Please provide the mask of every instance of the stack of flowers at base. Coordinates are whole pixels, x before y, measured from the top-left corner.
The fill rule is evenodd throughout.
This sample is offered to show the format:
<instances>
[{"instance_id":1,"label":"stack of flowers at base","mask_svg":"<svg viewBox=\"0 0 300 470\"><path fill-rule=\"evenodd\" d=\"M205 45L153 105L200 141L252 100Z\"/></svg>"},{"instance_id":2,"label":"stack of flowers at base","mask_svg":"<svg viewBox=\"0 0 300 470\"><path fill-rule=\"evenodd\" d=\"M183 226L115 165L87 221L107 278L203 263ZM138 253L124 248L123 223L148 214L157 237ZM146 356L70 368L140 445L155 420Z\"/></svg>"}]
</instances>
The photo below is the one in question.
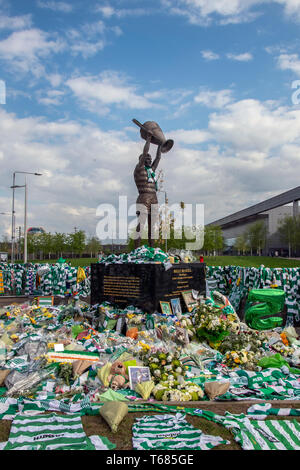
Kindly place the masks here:
<instances>
[{"instance_id":1,"label":"stack of flowers at base","mask_svg":"<svg viewBox=\"0 0 300 470\"><path fill-rule=\"evenodd\" d=\"M232 331L236 331L238 327L235 316L230 314L226 316L223 312L221 308L210 304L201 304L196 310L193 322L197 337L201 340L206 340L212 348L217 349L223 341L230 333Z\"/></svg>"},{"instance_id":2,"label":"stack of flowers at base","mask_svg":"<svg viewBox=\"0 0 300 470\"><path fill-rule=\"evenodd\" d=\"M202 398L204 394L202 388L192 383L187 382L184 380L185 370L185 366L182 365L179 359L181 354L181 349L176 347L173 351L159 350L155 352L145 352L142 355L144 365L149 367L153 381L156 384L152 392L156 400L169 401L197 401Z\"/></svg>"},{"instance_id":3,"label":"stack of flowers at base","mask_svg":"<svg viewBox=\"0 0 300 470\"><path fill-rule=\"evenodd\" d=\"M249 370L258 370L257 364L261 358L266 352L266 346L268 339L264 332L248 329L243 330L245 331L239 331L238 333L232 332L228 335L219 347L219 351L224 354L223 363L227 366L232 368L239 367Z\"/></svg>"},{"instance_id":4,"label":"stack of flowers at base","mask_svg":"<svg viewBox=\"0 0 300 470\"><path fill-rule=\"evenodd\" d=\"M244 368L248 370L255 370L257 369L257 365L256 365L258 360L254 352L245 350L243 349L244 350L236 351L231 351L226 353L223 360L223 363L227 366L231 368L235 368L237 367Z\"/></svg>"},{"instance_id":5,"label":"stack of flowers at base","mask_svg":"<svg viewBox=\"0 0 300 470\"><path fill-rule=\"evenodd\" d=\"M278 343L272 345L272 349L277 352L281 354L283 357L287 357L292 356L295 352L295 348L287 345L282 342L278 342Z\"/></svg>"},{"instance_id":6,"label":"stack of flowers at base","mask_svg":"<svg viewBox=\"0 0 300 470\"><path fill-rule=\"evenodd\" d=\"M171 380L168 381L164 382L163 381L157 384L152 391L152 393L157 401L197 401L203 399L204 393L201 387L191 382Z\"/></svg>"},{"instance_id":7,"label":"stack of flowers at base","mask_svg":"<svg viewBox=\"0 0 300 470\"><path fill-rule=\"evenodd\" d=\"M156 352L152 352L144 354L142 357L144 365L149 367L152 376L155 383L162 381L176 380L177 379L184 374L184 367L179 360L181 353L180 348L175 348L173 352L169 352L165 350L159 350Z\"/></svg>"}]
</instances>

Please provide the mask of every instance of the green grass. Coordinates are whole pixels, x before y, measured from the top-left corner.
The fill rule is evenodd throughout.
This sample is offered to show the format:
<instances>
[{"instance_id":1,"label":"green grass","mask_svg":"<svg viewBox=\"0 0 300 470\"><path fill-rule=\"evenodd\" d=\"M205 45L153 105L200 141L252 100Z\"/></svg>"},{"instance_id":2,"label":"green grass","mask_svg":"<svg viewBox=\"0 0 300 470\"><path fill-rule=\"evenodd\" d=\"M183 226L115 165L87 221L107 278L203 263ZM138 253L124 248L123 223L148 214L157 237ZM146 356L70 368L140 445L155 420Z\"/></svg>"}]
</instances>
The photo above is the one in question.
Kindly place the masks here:
<instances>
[{"instance_id":1,"label":"green grass","mask_svg":"<svg viewBox=\"0 0 300 470\"><path fill-rule=\"evenodd\" d=\"M253 267L258 267L262 265L266 267L274 268L295 267L300 267L300 260L296 260L285 258L277 258L258 256L204 256L204 262L209 266L226 266L230 265L234 266ZM96 258L75 258L65 260L68 262L70 261L72 266L76 267L81 266L88 266L92 263L98 262ZM49 260L39 261L41 260L35 260L34 263L45 263L49 262ZM51 263L55 263L58 260L50 260L50 264Z\"/></svg>"},{"instance_id":2,"label":"green grass","mask_svg":"<svg viewBox=\"0 0 300 470\"><path fill-rule=\"evenodd\" d=\"M259 267L263 265L270 268L285 268L300 267L300 260L296 260L285 258L277 258L258 256L206 256L203 261L209 266L228 266L226 265L249 267Z\"/></svg>"}]
</instances>

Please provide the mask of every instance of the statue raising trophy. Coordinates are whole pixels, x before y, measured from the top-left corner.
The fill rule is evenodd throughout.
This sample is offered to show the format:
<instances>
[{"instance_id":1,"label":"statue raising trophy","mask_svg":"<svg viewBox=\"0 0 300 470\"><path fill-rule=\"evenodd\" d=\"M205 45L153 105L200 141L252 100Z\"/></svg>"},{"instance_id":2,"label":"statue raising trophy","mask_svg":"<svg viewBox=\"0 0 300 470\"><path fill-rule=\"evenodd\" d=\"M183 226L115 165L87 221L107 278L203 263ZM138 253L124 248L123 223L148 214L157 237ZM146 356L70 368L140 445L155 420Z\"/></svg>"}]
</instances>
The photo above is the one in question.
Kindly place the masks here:
<instances>
[{"instance_id":1,"label":"statue raising trophy","mask_svg":"<svg viewBox=\"0 0 300 470\"><path fill-rule=\"evenodd\" d=\"M137 208L138 223L135 235L135 247L137 248L141 243L142 233L146 223L148 223L148 244L151 248L157 232L158 216L157 182L156 171L160 161L162 153L166 153L170 151L174 145L174 141L170 139L166 140L164 135L160 127L156 122L148 121L143 124L133 118L133 122L140 127L140 135L146 142L144 146L143 153L139 156L139 160L134 171L134 178L139 194L136 202ZM156 156L153 162L149 150L151 144L157 145L157 149Z\"/></svg>"}]
</instances>

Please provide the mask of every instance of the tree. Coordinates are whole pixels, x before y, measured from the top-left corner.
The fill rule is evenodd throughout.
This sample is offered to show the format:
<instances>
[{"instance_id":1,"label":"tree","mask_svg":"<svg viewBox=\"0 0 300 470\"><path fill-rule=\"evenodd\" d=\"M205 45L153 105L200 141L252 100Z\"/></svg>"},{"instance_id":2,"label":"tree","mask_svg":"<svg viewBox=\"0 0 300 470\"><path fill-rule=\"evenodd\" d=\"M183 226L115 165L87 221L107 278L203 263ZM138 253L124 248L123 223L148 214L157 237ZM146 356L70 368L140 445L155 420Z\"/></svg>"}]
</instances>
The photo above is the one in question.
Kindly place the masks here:
<instances>
[{"instance_id":1,"label":"tree","mask_svg":"<svg viewBox=\"0 0 300 470\"><path fill-rule=\"evenodd\" d=\"M62 253L66 250L68 241L67 236L66 234L62 233L55 232L54 236L53 234L52 237L52 241L54 250L58 257L62 257Z\"/></svg>"},{"instance_id":2,"label":"tree","mask_svg":"<svg viewBox=\"0 0 300 470\"><path fill-rule=\"evenodd\" d=\"M98 238L96 237L90 237L87 241L86 249L91 253L91 258L93 258L93 255L94 253L96 258L98 252L102 250L102 246Z\"/></svg>"},{"instance_id":3,"label":"tree","mask_svg":"<svg viewBox=\"0 0 300 470\"><path fill-rule=\"evenodd\" d=\"M210 225L205 227L204 234L204 240L203 251L210 253L213 252L214 256L217 252L224 250L224 239L221 227L219 226Z\"/></svg>"},{"instance_id":4,"label":"tree","mask_svg":"<svg viewBox=\"0 0 300 470\"><path fill-rule=\"evenodd\" d=\"M11 245L11 243L8 236L7 235L3 235L2 237L2 241L0 245L1 247L1 251L8 252L9 252Z\"/></svg>"},{"instance_id":5,"label":"tree","mask_svg":"<svg viewBox=\"0 0 300 470\"><path fill-rule=\"evenodd\" d=\"M291 257L292 252L296 251L300 244L300 216L296 217L290 216L285 216L279 223L278 231L280 238L283 242L287 243L289 248L289 257Z\"/></svg>"},{"instance_id":6,"label":"tree","mask_svg":"<svg viewBox=\"0 0 300 470\"><path fill-rule=\"evenodd\" d=\"M244 255L249 249L249 241L247 235L247 233L244 233L238 237L237 237L234 247L237 251L238 249L239 255L241 251Z\"/></svg>"},{"instance_id":7,"label":"tree","mask_svg":"<svg viewBox=\"0 0 300 470\"><path fill-rule=\"evenodd\" d=\"M266 243L267 233L267 229L266 225L264 221L258 221L253 224L246 230L245 235L247 238L251 253L251 257L253 253L253 249L256 250L258 255L261 255L261 250L265 247Z\"/></svg>"},{"instance_id":8,"label":"tree","mask_svg":"<svg viewBox=\"0 0 300 470\"><path fill-rule=\"evenodd\" d=\"M74 252L75 253L81 255L84 250L85 246L85 240L86 236L84 231L80 230L70 234L68 236L68 245L71 249L72 253Z\"/></svg>"}]
</instances>

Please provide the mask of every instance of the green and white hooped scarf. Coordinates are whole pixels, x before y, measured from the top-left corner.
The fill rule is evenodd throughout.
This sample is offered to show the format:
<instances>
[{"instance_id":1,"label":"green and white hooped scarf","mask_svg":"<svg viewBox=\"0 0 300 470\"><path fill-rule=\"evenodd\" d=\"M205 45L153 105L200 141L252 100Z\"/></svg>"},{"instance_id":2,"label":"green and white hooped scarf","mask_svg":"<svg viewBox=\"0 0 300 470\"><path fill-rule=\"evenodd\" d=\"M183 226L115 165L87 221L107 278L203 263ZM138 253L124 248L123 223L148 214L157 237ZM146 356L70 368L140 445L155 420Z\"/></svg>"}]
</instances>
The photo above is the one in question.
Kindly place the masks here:
<instances>
[{"instance_id":1,"label":"green and white hooped scarf","mask_svg":"<svg viewBox=\"0 0 300 470\"><path fill-rule=\"evenodd\" d=\"M147 173L148 181L149 182L155 183L156 190L158 190L157 180L155 172L152 169L152 168L145 165L145 169Z\"/></svg>"}]
</instances>

